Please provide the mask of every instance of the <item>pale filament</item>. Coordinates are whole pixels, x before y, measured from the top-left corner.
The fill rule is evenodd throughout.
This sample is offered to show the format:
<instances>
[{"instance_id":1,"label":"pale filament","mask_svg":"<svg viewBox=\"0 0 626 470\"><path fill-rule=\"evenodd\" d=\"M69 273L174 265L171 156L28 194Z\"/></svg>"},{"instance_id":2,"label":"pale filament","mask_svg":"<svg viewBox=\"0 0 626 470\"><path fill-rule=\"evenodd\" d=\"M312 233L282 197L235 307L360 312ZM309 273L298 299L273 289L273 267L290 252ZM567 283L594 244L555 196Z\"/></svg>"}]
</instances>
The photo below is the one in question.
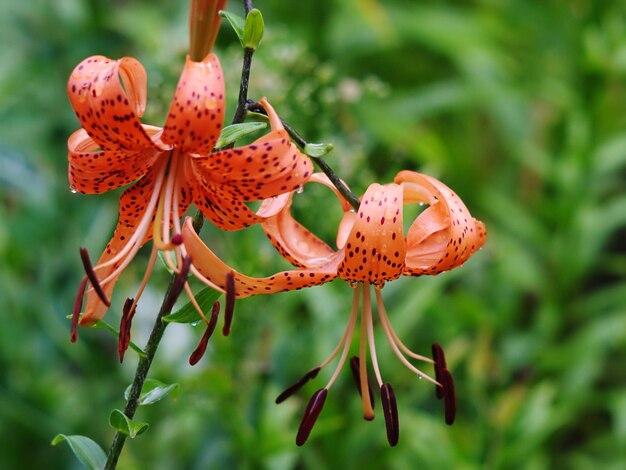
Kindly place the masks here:
<instances>
[{"instance_id":1,"label":"pale filament","mask_svg":"<svg viewBox=\"0 0 626 470\"><path fill-rule=\"evenodd\" d=\"M369 384L367 374L367 330L368 320L371 319L371 307L370 286L370 282L363 282L363 302L360 328L359 347L359 376L364 418L371 419L374 415L369 392Z\"/></svg>"},{"instance_id":2,"label":"pale filament","mask_svg":"<svg viewBox=\"0 0 626 470\"><path fill-rule=\"evenodd\" d=\"M145 237L152 219L153 214L158 201L160 192L165 174L164 170L162 172L158 172L158 176L155 183L155 187L141 221L137 227L137 229L124 247L115 257L95 267L94 272L100 270L113 264L114 265L122 259L124 260L120 265L116 267L112 273L104 279L99 282L103 286L119 275L132 260L141 247L143 241Z\"/></svg>"},{"instance_id":3,"label":"pale filament","mask_svg":"<svg viewBox=\"0 0 626 470\"><path fill-rule=\"evenodd\" d=\"M409 356L415 359L434 364L434 361L430 358L415 353L408 348L400 339L393 328L390 322L387 320L388 327L390 332L396 343L402 351ZM376 293L378 305L383 305L381 290L379 287L376 287ZM386 311L384 311L385 317L386 315Z\"/></svg>"},{"instance_id":4,"label":"pale filament","mask_svg":"<svg viewBox=\"0 0 626 470\"><path fill-rule=\"evenodd\" d=\"M139 288L132 302L132 305L128 311L131 312L135 309L140 298L148 282L153 270L157 257L158 249L153 245L147 267Z\"/></svg>"},{"instance_id":5,"label":"pale filament","mask_svg":"<svg viewBox=\"0 0 626 470\"><path fill-rule=\"evenodd\" d=\"M371 305L371 299L370 295L369 288L367 288L367 300L366 297L366 292L364 289L363 295L364 299L363 302L365 306L366 302L370 307L368 311L367 318L365 318L361 321L366 321L367 337L368 337L370 353L372 364L379 387L383 387L383 383L379 367L377 358L375 342L373 330L373 323Z\"/></svg>"},{"instance_id":6,"label":"pale filament","mask_svg":"<svg viewBox=\"0 0 626 470\"><path fill-rule=\"evenodd\" d=\"M395 354L405 366L419 376L429 381L438 386L442 386L438 382L412 365L405 357L399 349L390 330L390 324L382 301L382 297L377 290L377 303L379 314L385 335Z\"/></svg>"},{"instance_id":7,"label":"pale filament","mask_svg":"<svg viewBox=\"0 0 626 470\"><path fill-rule=\"evenodd\" d=\"M357 318L361 286L359 284L355 289L353 299L352 308L348 324L344 334L338 346L331 356L324 364L325 365L332 360L337 353L343 342L343 351L338 364L333 374L325 388L329 389L333 384L337 378L343 366L348 355Z\"/></svg>"}]
</instances>

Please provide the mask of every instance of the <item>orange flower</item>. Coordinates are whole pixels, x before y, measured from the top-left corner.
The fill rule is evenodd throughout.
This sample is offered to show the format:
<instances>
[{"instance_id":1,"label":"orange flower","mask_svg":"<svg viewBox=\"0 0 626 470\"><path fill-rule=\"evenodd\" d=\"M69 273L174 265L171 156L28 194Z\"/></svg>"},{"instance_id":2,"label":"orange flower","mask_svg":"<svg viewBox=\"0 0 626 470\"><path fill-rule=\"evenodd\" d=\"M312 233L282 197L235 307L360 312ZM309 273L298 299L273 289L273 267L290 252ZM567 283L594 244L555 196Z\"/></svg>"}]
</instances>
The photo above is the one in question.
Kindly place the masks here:
<instances>
[{"instance_id":1,"label":"orange flower","mask_svg":"<svg viewBox=\"0 0 626 470\"><path fill-rule=\"evenodd\" d=\"M80 63L72 73L68 83L69 98L82 127L69 138L69 181L73 191L90 194L98 194L133 183L121 196L118 221L114 235L95 267L86 266L92 286L87 291L87 304L80 325L92 325L102 318L108 307L108 299L120 274L146 242L153 238L154 246L145 277L130 311L134 308L152 270L158 249L164 250L170 267L178 271L186 252L182 244L180 218L192 201L218 228L236 230L262 221L273 213L250 210L245 203L286 193L302 186L312 172L311 161L295 148L274 109L264 100L260 100L268 114L272 131L249 146L211 153L219 137L224 115L224 81L221 66L216 55L210 52L201 62L195 62L187 58L163 129L142 124L140 120L146 105L146 73L142 65L132 57L114 60L94 55ZM191 272L199 274L192 265Z\"/></svg>"},{"instance_id":2,"label":"orange flower","mask_svg":"<svg viewBox=\"0 0 626 470\"><path fill-rule=\"evenodd\" d=\"M229 294L238 298L302 288L327 282L338 277L348 281L354 288L353 304L347 327L337 347L328 359L310 371L278 398L277 402L284 400L311 379L341 352L338 366L327 385L313 396L302 421L296 442L301 445L305 442L325 400L327 392L334 382L347 358L358 315L359 301L362 296L359 355L350 361L362 397L365 419L373 419L373 403L367 375L366 355L369 348L376 379L380 388L389 442L395 446L399 436L397 412L393 390L390 385L383 382L375 353L370 286L374 286L378 313L385 336L397 357L411 370L419 376L434 383L439 388L438 396L445 399L446 420L450 425L454 420L454 398L453 383L440 346L433 345L434 361L411 351L402 342L392 327L383 304L381 292L385 282L406 275L433 275L460 266L485 243L486 233L483 223L474 219L458 196L441 182L428 176L404 170L396 176L394 183L385 185L372 184L363 196L358 212L353 212L324 175L316 174L310 180L330 187L341 201L344 212L337 238L338 250L334 250L293 219L290 212L291 199L279 213L264 222L263 227L271 241L281 254L299 269L278 273L270 277L258 279L242 275L223 263L198 237L188 218L182 228L184 243L198 270L206 279L224 289L226 277L234 277L234 287ZM403 231L403 205L416 203L429 205L413 222L405 235ZM432 378L411 364L407 357L435 364L436 377ZM269 207L275 203L270 200L263 203Z\"/></svg>"}]
</instances>

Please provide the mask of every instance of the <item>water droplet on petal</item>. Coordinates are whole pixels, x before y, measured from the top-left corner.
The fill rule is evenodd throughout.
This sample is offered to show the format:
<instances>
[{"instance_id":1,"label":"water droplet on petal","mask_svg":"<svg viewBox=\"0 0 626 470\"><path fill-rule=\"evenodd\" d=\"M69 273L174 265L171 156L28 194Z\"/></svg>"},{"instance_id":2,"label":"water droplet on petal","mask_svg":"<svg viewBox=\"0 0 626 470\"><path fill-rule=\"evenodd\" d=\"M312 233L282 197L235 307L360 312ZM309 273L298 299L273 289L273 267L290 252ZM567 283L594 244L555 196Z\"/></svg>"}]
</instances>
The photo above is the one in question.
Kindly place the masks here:
<instances>
[{"instance_id":1,"label":"water droplet on petal","mask_svg":"<svg viewBox=\"0 0 626 470\"><path fill-rule=\"evenodd\" d=\"M69 189L72 194L76 194L77 192L76 188L72 186L70 186Z\"/></svg>"},{"instance_id":2,"label":"water droplet on petal","mask_svg":"<svg viewBox=\"0 0 626 470\"><path fill-rule=\"evenodd\" d=\"M205 106L208 110L212 110L216 108L217 106L217 101L215 97L207 97L205 100Z\"/></svg>"},{"instance_id":3,"label":"water droplet on petal","mask_svg":"<svg viewBox=\"0 0 626 470\"><path fill-rule=\"evenodd\" d=\"M298 194L302 194L303 192L303 187L302 185L300 186L296 189L296 193Z\"/></svg>"},{"instance_id":4,"label":"water droplet on petal","mask_svg":"<svg viewBox=\"0 0 626 470\"><path fill-rule=\"evenodd\" d=\"M198 321L192 322L191 321L191 326L195 327L196 326L200 324L201 323L199 319Z\"/></svg>"}]
</instances>

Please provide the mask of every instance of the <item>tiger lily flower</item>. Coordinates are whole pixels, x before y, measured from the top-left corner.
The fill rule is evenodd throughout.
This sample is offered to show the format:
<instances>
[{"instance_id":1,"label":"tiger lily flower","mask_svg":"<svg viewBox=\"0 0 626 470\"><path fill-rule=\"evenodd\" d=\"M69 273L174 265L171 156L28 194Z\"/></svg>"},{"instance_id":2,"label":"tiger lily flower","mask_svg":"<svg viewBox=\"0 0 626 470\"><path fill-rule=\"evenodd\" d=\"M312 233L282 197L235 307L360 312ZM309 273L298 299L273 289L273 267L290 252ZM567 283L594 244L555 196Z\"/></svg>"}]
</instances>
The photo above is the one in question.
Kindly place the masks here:
<instances>
[{"instance_id":1,"label":"tiger lily flower","mask_svg":"<svg viewBox=\"0 0 626 470\"><path fill-rule=\"evenodd\" d=\"M274 213L250 210L244 203L282 195L282 201L287 201L290 192L302 186L312 173L312 163L291 142L277 114L265 99L260 100L269 117L271 132L245 147L212 152L220 134L224 116L224 80L220 62L215 54L210 52L200 61L194 61L188 55L163 128L142 124L140 118L145 111L147 77L143 66L133 58L114 60L101 56L88 57L73 70L68 82L69 99L82 127L68 138L69 180L72 192L98 194L130 184L120 198L118 222L113 237L95 266L91 266L87 256L82 256L88 276L83 280L75 308L72 339L76 339L75 329L82 303L82 292L90 281L92 285L87 291L86 307L79 324L91 326L103 317L108 307L108 301L118 277L145 243L152 239L153 248L144 279L129 311L133 311L153 268L157 251L162 250L170 267L177 272L187 252L182 243L180 218L193 202L212 223L225 230L237 230L262 221ZM191 272L201 276L192 263Z\"/></svg>"},{"instance_id":2,"label":"tiger lily flower","mask_svg":"<svg viewBox=\"0 0 626 470\"><path fill-rule=\"evenodd\" d=\"M340 354L337 368L326 386L315 393L310 401L299 429L296 441L299 446L306 441L325 401L327 392L335 381L347 358L358 317L359 303L362 298L359 355L349 360L363 401L364 418L369 420L374 418L372 393L367 375L367 354L368 346L377 383L380 389L389 443L393 446L398 442L399 432L396 402L392 387L383 381L377 359L373 328L371 287L374 287L378 314L385 336L393 351L403 364L417 375L435 384L438 397L444 399L446 423L453 424L455 411L454 385L441 346L433 345L434 360L415 353L406 346L392 327L384 306L381 292L385 283L401 276L434 275L460 266L485 243L486 235L484 224L473 218L459 197L443 183L429 176L405 170L396 176L393 183L385 185L372 184L362 198L359 210L354 212L323 174L314 174L310 181L326 185L334 191L343 207L344 215L338 230L336 251L298 223L290 213L291 200L274 216L266 220L262 225L270 240L283 257L299 268L259 279L240 274L222 262L200 239L193 229L190 219L185 220L182 231L184 243L201 275L224 290L226 277L234 277L234 286L227 290L232 297L241 298L256 294L266 294L318 285L339 277L349 282L354 289L352 308L346 329L338 345L328 359L312 369L277 398L280 403L300 388ZM428 204L413 222L405 235L403 231L403 204ZM406 357L434 364L435 378L430 377L412 364Z\"/></svg>"}]
</instances>

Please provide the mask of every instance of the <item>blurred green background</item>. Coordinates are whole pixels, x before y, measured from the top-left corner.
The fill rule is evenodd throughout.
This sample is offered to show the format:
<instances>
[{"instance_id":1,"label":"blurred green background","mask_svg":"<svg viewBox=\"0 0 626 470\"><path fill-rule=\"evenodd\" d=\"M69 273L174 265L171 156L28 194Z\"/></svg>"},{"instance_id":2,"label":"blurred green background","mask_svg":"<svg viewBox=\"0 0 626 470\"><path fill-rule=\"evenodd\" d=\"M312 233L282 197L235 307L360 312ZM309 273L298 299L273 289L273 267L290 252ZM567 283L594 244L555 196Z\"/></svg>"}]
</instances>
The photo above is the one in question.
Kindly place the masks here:
<instances>
[{"instance_id":1,"label":"blurred green background","mask_svg":"<svg viewBox=\"0 0 626 470\"><path fill-rule=\"evenodd\" d=\"M278 407L273 401L281 389L328 356L342 332L350 310L351 290L342 280L309 290L239 301L232 337L215 336L206 357L193 369L186 363L202 332L187 325L169 327L149 377L180 385L179 397L141 408L136 417L151 424L149 431L126 444L120 469L290 468L423 468L626 469L626 37L626 1L467 0L463 1L342 0L287 2L268 0L255 2L265 15L266 35L253 63L250 97L268 96L279 112L310 140L334 143L328 161L359 195L373 181L388 182L400 168L426 172L449 184L488 228L488 244L461 269L432 278L405 278L388 284L383 293L391 320L409 347L426 354L435 340L445 347L459 396L457 423L448 428L431 386L416 379L395 359L380 336L378 343L384 378L395 386L400 412L401 436L398 448L388 448L381 414L371 423L363 421L349 370L343 371L306 446L295 447L295 433L309 395L327 381L332 366L302 393ZM76 64L90 54L137 57L149 71L147 123L162 125L187 47L187 1L0 0L0 468L81 468L66 445L49 446L56 433L87 435L107 449L114 431L106 424L111 409L124 407L123 390L131 382L137 357L130 353L121 367L117 360L115 338L103 330L82 330L78 344L70 344L68 315L82 272L77 247L86 245L96 258L110 237L116 218L118 192L97 197L69 193L65 139L78 125L65 95L65 81ZM221 233L208 227L203 234L213 247L243 272L264 276L286 267L257 227L238 233ZM332 198L320 188L307 188L296 204L297 215L330 242L340 213L325 214ZM234 33L223 23L217 47L228 81L230 117L237 90L242 52ZM163 269L154 275L135 319L134 338L143 345L163 295L168 276ZM114 307L135 292L148 257L142 252L118 284ZM121 309L113 307L106 318L117 325ZM231 0L229 10L241 14L241 3Z\"/></svg>"}]
</instances>

